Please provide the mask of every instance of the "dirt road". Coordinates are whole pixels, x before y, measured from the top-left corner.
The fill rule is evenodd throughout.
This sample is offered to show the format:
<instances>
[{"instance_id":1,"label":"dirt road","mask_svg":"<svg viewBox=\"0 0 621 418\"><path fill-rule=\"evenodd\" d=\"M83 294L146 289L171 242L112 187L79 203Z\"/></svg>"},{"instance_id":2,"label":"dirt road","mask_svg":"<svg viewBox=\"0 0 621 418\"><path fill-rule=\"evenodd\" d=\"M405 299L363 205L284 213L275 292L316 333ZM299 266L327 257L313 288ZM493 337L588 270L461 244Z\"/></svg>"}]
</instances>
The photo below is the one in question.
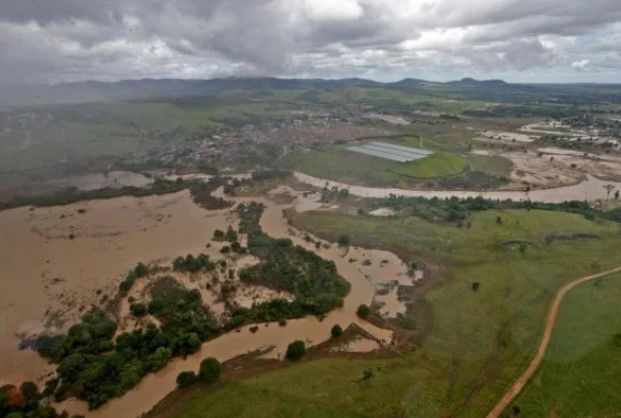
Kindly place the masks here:
<instances>
[{"instance_id":1,"label":"dirt road","mask_svg":"<svg viewBox=\"0 0 621 418\"><path fill-rule=\"evenodd\" d=\"M551 304L547 315L544 333L536 354L527 368L523 373L513 384L487 416L487 418L497 418L509 405L517 396L536 371L543 359L551 337L556 321L561 303L565 295L573 288L588 281L615 273L621 272L621 266L616 268L592 275L583 277L567 284L558 290L554 299Z\"/></svg>"}]
</instances>

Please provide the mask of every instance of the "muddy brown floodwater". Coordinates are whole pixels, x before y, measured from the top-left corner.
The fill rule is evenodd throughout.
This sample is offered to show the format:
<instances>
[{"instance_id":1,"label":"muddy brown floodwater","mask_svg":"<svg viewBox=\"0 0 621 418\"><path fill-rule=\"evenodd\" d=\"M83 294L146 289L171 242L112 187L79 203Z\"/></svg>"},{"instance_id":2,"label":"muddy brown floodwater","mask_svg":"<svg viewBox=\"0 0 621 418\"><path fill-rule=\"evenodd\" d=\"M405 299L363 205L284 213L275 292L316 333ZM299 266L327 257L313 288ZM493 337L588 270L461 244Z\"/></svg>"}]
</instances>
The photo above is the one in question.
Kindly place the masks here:
<instances>
[{"instance_id":1,"label":"muddy brown floodwater","mask_svg":"<svg viewBox=\"0 0 621 418\"><path fill-rule=\"evenodd\" d=\"M139 261L147 262L201 251L216 229L227 225L223 212L207 212L196 205L187 191L167 195L141 198L128 197L89 201L63 206L31 209L23 207L0 212L0 300L1 318L0 351L4 357L0 364L0 383L40 380L51 368L32 350L17 350L21 336L32 336L44 331L62 330L78 320L81 314L105 295L113 296L122 277Z\"/></svg>"},{"instance_id":2,"label":"muddy brown floodwater","mask_svg":"<svg viewBox=\"0 0 621 418\"><path fill-rule=\"evenodd\" d=\"M34 209L24 207L0 212L0 262L3 268L0 274L0 306L5 316L0 343L4 359L0 366L1 381L18 383L27 379L42 381L53 369L32 350L18 350L19 336L32 336L43 331L63 330L78 320L81 314L105 295L113 296L122 277L138 262L166 262L179 255L204 251L216 228L225 229L233 220L230 209L209 211L196 206L187 191L174 194L141 198L126 197L82 202L66 206ZM334 261L339 273L351 283L351 290L345 299L343 307L330 312L323 320L313 317L290 320L284 327L274 323L261 325L256 333L250 332L249 325L204 343L199 351L185 359L175 358L163 370L145 377L137 386L122 397L113 399L96 411L87 411L87 404L73 398L58 405L59 409L67 409L70 413L99 417L131 418L148 411L175 387L178 373L187 370L197 370L202 359L211 355L223 361L262 347L275 347L265 356L282 359L288 343L299 338L313 346L328 339L333 325L338 323L344 328L354 322L383 344L391 343L392 332L358 319L355 312L360 303L371 304L377 282L390 280L403 281L404 266L398 258L390 253L353 247L344 249L334 245L316 250L314 244L305 240L303 233L290 229L282 211L292 205L278 205L264 198L238 198L236 203L258 201L267 206L260 220L263 230L272 237L288 237L296 244L318 253L321 257ZM369 343L354 347L356 351L374 350L378 345ZM307 202L297 202L302 207L314 207ZM361 263L368 259L373 260L370 266Z\"/></svg>"},{"instance_id":3,"label":"muddy brown floodwater","mask_svg":"<svg viewBox=\"0 0 621 418\"><path fill-rule=\"evenodd\" d=\"M262 198L236 198L236 203L255 201L263 203L266 207L260 221L262 229L271 237L288 237L296 244L317 252L321 257L334 261L339 273L351 283L351 290L345 299L343 307L332 311L322 320L312 316L288 321L284 327L274 323L261 325L256 333L250 332L251 324L204 343L199 351L185 359L175 358L163 370L146 376L137 386L121 397L112 399L96 411L88 411L84 402L73 399L59 405L60 409L66 408L70 414L86 414L90 417L99 417L132 418L146 412L176 387L176 377L182 371L192 370L197 371L202 360L207 357L217 357L221 362L263 347L274 347L265 357L283 358L287 345L294 340L303 340L309 345L315 345L329 339L332 325L339 324L344 328L350 324L355 323L381 341L387 344L391 342L392 334L390 330L379 328L358 318L354 312L361 303L370 304L374 294L374 284L362 271L361 262L370 255L375 259L386 257L386 253L374 254L374 250L351 247L348 251L333 245L329 248L315 249L314 244L308 242L301 237L305 234L297 234L291 230L282 212L286 208L292 205L278 205ZM377 348L375 344L368 344L363 348L370 350ZM355 258L358 262L350 262L349 258Z\"/></svg>"}]
</instances>

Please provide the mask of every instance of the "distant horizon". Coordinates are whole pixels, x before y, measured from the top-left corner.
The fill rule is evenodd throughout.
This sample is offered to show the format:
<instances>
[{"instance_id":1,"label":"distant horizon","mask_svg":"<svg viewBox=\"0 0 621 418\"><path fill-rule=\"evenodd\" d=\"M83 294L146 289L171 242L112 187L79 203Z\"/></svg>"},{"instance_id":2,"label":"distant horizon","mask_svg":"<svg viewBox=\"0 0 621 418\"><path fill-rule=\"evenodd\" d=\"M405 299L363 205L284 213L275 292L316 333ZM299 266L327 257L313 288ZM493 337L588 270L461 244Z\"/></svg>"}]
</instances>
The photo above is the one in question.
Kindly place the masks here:
<instances>
[{"instance_id":1,"label":"distant horizon","mask_svg":"<svg viewBox=\"0 0 621 418\"><path fill-rule=\"evenodd\" d=\"M30 86L43 86L50 87L73 84L93 83L108 84L115 84L125 82L152 81L201 81L224 80L258 80L263 79L284 80L309 80L333 81L356 80L367 81L385 85L398 83L407 80L415 80L425 82L441 84L455 83L467 80L472 80L478 82L490 82L495 81L502 82L513 85L620 85L621 81L554 81L513 81L508 79L498 78L478 78L470 76L465 76L461 78L444 80L421 78L412 76L388 80L376 79L368 77L361 77L357 76L347 77L309 77L302 76L296 77L292 76L248 75L232 75L228 76L200 77L145 77L135 78L131 77L113 80L99 79L89 79L70 81L40 82L4 83L0 83L0 86L5 87Z\"/></svg>"}]
</instances>

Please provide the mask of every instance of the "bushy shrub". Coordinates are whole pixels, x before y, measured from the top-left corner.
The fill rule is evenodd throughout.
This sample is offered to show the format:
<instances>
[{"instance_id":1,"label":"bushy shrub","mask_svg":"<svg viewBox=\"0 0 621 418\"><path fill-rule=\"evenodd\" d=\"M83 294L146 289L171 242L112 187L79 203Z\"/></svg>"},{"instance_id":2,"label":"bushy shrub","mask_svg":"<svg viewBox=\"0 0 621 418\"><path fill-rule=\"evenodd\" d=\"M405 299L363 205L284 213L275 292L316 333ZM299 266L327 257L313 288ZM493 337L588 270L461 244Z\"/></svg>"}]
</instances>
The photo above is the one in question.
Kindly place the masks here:
<instances>
[{"instance_id":1,"label":"bushy shrub","mask_svg":"<svg viewBox=\"0 0 621 418\"><path fill-rule=\"evenodd\" d=\"M299 361L306 353L306 348L304 342L300 340L296 340L288 345L286 355L287 359L294 361Z\"/></svg>"},{"instance_id":2,"label":"bushy shrub","mask_svg":"<svg viewBox=\"0 0 621 418\"><path fill-rule=\"evenodd\" d=\"M187 387L194 383L197 379L197 377L195 373L191 371L184 371L179 373L176 379L177 387L182 388Z\"/></svg>"},{"instance_id":3,"label":"bushy shrub","mask_svg":"<svg viewBox=\"0 0 621 418\"><path fill-rule=\"evenodd\" d=\"M362 318L363 319L367 319L370 313L371 312L370 307L365 304L361 304L357 309L356 313L358 317Z\"/></svg>"},{"instance_id":4,"label":"bushy shrub","mask_svg":"<svg viewBox=\"0 0 621 418\"><path fill-rule=\"evenodd\" d=\"M210 357L203 360L200 365L199 373L199 377L203 382L211 383L215 381L220 377L221 373L221 364L216 358Z\"/></svg>"},{"instance_id":5,"label":"bushy shrub","mask_svg":"<svg viewBox=\"0 0 621 418\"><path fill-rule=\"evenodd\" d=\"M135 267L133 271L136 277L139 278L143 277L147 275L149 271L147 266L143 263L139 262Z\"/></svg>"},{"instance_id":6,"label":"bushy shrub","mask_svg":"<svg viewBox=\"0 0 621 418\"><path fill-rule=\"evenodd\" d=\"M331 336L334 338L341 336L343 331L340 325L337 324L333 326L331 330Z\"/></svg>"}]
</instances>

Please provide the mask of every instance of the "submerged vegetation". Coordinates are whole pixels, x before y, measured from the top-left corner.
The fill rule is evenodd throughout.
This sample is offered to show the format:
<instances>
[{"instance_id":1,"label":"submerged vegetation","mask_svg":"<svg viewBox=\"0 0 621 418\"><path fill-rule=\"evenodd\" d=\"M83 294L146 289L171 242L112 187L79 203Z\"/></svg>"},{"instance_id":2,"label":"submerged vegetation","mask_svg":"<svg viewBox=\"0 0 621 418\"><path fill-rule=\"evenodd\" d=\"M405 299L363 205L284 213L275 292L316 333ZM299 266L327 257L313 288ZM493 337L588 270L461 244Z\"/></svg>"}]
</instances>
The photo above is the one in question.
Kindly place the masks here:
<instances>
[{"instance_id":1,"label":"submerged vegetation","mask_svg":"<svg viewBox=\"0 0 621 418\"><path fill-rule=\"evenodd\" d=\"M240 205L238 211L240 218L240 231L248 234L248 251L260 259L261 263L245 269L240 272L240 278L243 282L262 285L278 290L283 290L294 294L296 298L286 309L292 316L300 316L305 314L322 315L335 308L342 305L344 296L349 292L350 284L338 275L334 263L323 259L311 251L307 250L300 246L294 246L290 239L275 239L262 232L259 223L259 219L263 209L262 205L253 202L248 205Z\"/></svg>"},{"instance_id":2,"label":"submerged vegetation","mask_svg":"<svg viewBox=\"0 0 621 418\"><path fill-rule=\"evenodd\" d=\"M29 205L39 207L65 205L86 200L105 199L123 196L129 196L140 197L152 195L167 194L177 192L185 189L189 187L188 182L182 181L173 181L157 179L150 186L141 188L130 186L119 188L105 188L85 191L74 188L69 188L48 195L25 197L19 196L14 196L12 200L5 202L0 202L0 210Z\"/></svg>"},{"instance_id":3,"label":"submerged vegetation","mask_svg":"<svg viewBox=\"0 0 621 418\"><path fill-rule=\"evenodd\" d=\"M23 196L17 195L7 201L0 201L0 210L24 206L31 206L40 207L66 205L82 201L113 198L124 196L142 197L147 196L169 194L189 189L195 202L206 209L221 209L231 205L223 199L212 196L212 192L224 182L223 178L215 177L206 182L199 180L186 180L179 178L173 181L159 178L147 187L140 187L128 186L117 188L103 188L92 190L81 190L74 187L39 196Z\"/></svg>"}]
</instances>

